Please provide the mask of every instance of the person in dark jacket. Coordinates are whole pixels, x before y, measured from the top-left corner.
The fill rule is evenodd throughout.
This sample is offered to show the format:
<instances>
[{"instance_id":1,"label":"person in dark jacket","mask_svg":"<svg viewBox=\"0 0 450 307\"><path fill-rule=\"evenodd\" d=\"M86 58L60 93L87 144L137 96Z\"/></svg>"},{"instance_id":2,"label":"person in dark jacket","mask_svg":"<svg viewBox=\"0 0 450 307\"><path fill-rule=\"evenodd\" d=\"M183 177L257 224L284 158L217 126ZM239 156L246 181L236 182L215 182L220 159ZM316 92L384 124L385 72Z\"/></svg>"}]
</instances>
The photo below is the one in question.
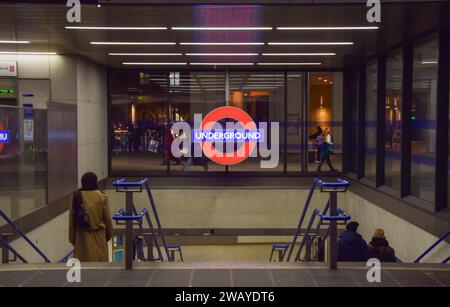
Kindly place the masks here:
<instances>
[{"instance_id":1,"label":"person in dark jacket","mask_svg":"<svg viewBox=\"0 0 450 307\"><path fill-rule=\"evenodd\" d=\"M389 242L386 240L384 231L378 227L374 232L372 239L368 247L371 254L371 257L376 258L381 262L396 262L395 250L389 246Z\"/></svg>"},{"instance_id":2,"label":"person in dark jacket","mask_svg":"<svg viewBox=\"0 0 450 307\"><path fill-rule=\"evenodd\" d=\"M360 234L356 232L359 225L357 222L353 221L346 224L346 230L340 237L338 245L338 261L357 262L366 262L369 258L370 255L367 244Z\"/></svg>"}]
</instances>

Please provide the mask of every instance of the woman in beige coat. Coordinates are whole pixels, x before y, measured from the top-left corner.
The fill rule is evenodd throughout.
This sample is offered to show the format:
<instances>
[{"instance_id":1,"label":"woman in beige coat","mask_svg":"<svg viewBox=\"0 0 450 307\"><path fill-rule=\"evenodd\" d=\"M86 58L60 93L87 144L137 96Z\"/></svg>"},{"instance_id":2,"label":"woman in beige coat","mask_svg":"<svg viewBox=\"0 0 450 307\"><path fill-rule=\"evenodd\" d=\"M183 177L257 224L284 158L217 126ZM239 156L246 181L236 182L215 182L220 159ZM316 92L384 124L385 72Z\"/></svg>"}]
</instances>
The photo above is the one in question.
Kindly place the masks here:
<instances>
[{"instance_id":1,"label":"woman in beige coat","mask_svg":"<svg viewBox=\"0 0 450 307\"><path fill-rule=\"evenodd\" d=\"M98 189L97 182L97 176L93 173L89 172L84 174L81 180L82 188L73 193L72 202L70 209L69 220L69 241L74 247L74 257L82 262L109 262L107 242L111 239L113 230L111 215L106 195Z\"/></svg>"}]
</instances>

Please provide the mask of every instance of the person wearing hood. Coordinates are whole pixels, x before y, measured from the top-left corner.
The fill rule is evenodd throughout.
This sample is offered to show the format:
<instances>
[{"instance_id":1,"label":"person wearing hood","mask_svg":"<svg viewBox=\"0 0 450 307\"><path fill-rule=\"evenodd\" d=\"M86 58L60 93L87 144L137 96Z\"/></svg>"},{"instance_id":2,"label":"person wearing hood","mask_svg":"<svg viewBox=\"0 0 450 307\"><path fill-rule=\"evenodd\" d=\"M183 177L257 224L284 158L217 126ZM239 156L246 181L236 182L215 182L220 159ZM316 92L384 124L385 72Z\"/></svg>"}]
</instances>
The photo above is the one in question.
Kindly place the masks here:
<instances>
[{"instance_id":1,"label":"person wearing hood","mask_svg":"<svg viewBox=\"0 0 450 307\"><path fill-rule=\"evenodd\" d=\"M372 239L368 247L372 257L377 259L381 262L396 262L395 250L389 246L389 242L386 240L384 231L378 227L374 232Z\"/></svg>"},{"instance_id":2,"label":"person wearing hood","mask_svg":"<svg viewBox=\"0 0 450 307\"><path fill-rule=\"evenodd\" d=\"M338 245L338 261L349 262L366 262L370 257L369 250L367 244L360 234L356 232L359 225L357 222L353 221L346 224L346 230L340 237Z\"/></svg>"},{"instance_id":3,"label":"person wearing hood","mask_svg":"<svg viewBox=\"0 0 450 307\"><path fill-rule=\"evenodd\" d=\"M82 187L73 193L69 216L69 242L74 246L74 257L83 262L109 262L108 247L107 242L112 239L113 228L111 215L107 197L98 187L97 176L91 172L87 172L82 176L81 181Z\"/></svg>"}]
</instances>

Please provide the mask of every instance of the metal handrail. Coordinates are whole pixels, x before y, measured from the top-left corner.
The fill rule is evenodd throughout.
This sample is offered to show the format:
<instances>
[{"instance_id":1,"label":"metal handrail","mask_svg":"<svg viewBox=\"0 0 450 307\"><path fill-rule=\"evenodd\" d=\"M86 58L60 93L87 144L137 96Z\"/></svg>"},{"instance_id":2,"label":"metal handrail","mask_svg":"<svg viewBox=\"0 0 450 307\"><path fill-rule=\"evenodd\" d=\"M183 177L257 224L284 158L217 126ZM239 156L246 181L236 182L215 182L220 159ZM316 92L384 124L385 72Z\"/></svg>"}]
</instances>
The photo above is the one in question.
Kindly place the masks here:
<instances>
[{"instance_id":1,"label":"metal handrail","mask_svg":"<svg viewBox=\"0 0 450 307\"><path fill-rule=\"evenodd\" d=\"M124 181L126 180L124 178L120 178L113 182L112 185L116 187L133 187L142 186L147 182L148 178L144 178L139 181L135 182Z\"/></svg>"},{"instance_id":2,"label":"metal handrail","mask_svg":"<svg viewBox=\"0 0 450 307\"><path fill-rule=\"evenodd\" d=\"M350 186L350 182L346 180L341 178L337 178L337 181L331 182L327 182L322 180L318 178L314 178L313 181L314 183L319 185L320 187L321 192L330 192L334 191L339 192L346 192L348 187Z\"/></svg>"},{"instance_id":3,"label":"metal handrail","mask_svg":"<svg viewBox=\"0 0 450 307\"><path fill-rule=\"evenodd\" d=\"M314 192L316 187L316 185L315 178L312 185L311 185L308 196L302 211L300 219L298 224L296 234L295 232L294 237L289 250L288 252L287 261L289 262L293 252L298 239L299 234L300 236L301 228L302 226L307 212Z\"/></svg>"},{"instance_id":4,"label":"metal handrail","mask_svg":"<svg viewBox=\"0 0 450 307\"><path fill-rule=\"evenodd\" d=\"M132 215L128 216L124 215L125 213L125 211L122 207L112 218L113 220L118 221L140 221L146 214L148 210L147 208L144 208L140 213L136 215Z\"/></svg>"},{"instance_id":5,"label":"metal handrail","mask_svg":"<svg viewBox=\"0 0 450 307\"><path fill-rule=\"evenodd\" d=\"M66 263L68 261L69 257L73 255L74 254L74 250L72 248L72 250L57 262L62 263Z\"/></svg>"},{"instance_id":6,"label":"metal handrail","mask_svg":"<svg viewBox=\"0 0 450 307\"><path fill-rule=\"evenodd\" d=\"M0 235L0 245L2 246L11 252L24 263L28 263L28 261L19 253L1 236L3 235Z\"/></svg>"},{"instance_id":7,"label":"metal handrail","mask_svg":"<svg viewBox=\"0 0 450 307\"><path fill-rule=\"evenodd\" d=\"M449 230L445 233L435 242L426 250L413 262L415 263L419 263L422 258L423 258L429 253L438 245L447 238L450 234L450 230ZM449 257L444 260L445 261L447 261L448 263L450 257Z\"/></svg>"},{"instance_id":8,"label":"metal handrail","mask_svg":"<svg viewBox=\"0 0 450 307\"><path fill-rule=\"evenodd\" d=\"M25 233L21 231L13 221L0 209L0 216L13 228L14 232L17 232L38 254L46 261L44 262L50 263L50 261L42 251L27 237Z\"/></svg>"},{"instance_id":9,"label":"metal handrail","mask_svg":"<svg viewBox=\"0 0 450 307\"><path fill-rule=\"evenodd\" d=\"M321 220L330 221L346 221L351 219L351 216L348 214L342 209L337 209L337 215L335 216L330 216L324 215L324 213L319 211L317 214L319 216Z\"/></svg>"}]
</instances>

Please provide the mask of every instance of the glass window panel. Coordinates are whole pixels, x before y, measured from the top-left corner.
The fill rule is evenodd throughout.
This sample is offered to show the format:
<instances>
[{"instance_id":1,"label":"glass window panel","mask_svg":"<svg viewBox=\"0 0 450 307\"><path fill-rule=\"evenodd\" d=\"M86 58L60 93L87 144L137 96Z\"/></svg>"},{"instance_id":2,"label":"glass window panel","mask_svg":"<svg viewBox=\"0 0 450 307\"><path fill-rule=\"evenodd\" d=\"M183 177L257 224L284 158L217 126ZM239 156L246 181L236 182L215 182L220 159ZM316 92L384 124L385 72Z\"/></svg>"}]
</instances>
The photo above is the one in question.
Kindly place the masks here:
<instances>
[{"instance_id":1,"label":"glass window panel","mask_svg":"<svg viewBox=\"0 0 450 307\"><path fill-rule=\"evenodd\" d=\"M368 65L366 69L366 104L365 127L365 178L375 181L376 179L376 130L377 108L377 81L378 75L377 66L377 62Z\"/></svg>"},{"instance_id":2,"label":"glass window panel","mask_svg":"<svg viewBox=\"0 0 450 307\"><path fill-rule=\"evenodd\" d=\"M427 201L434 202L435 178L436 115L437 98L438 48L438 40L435 38L414 47L413 81L412 113L411 124L411 183L411 194Z\"/></svg>"},{"instance_id":3,"label":"glass window panel","mask_svg":"<svg viewBox=\"0 0 450 307\"><path fill-rule=\"evenodd\" d=\"M301 171L301 162L303 158L302 134L303 116L302 108L303 104L303 75L300 73L288 73L287 90L288 90L287 97L287 171L292 171L297 172Z\"/></svg>"},{"instance_id":4,"label":"glass window panel","mask_svg":"<svg viewBox=\"0 0 450 307\"><path fill-rule=\"evenodd\" d=\"M343 81L341 72L334 73L309 73L309 89L308 120L307 132L308 136L308 171L330 171L333 169L342 169L342 117ZM318 135L321 130L323 131L320 137L328 138L324 134L331 134L328 136L330 143L327 145L329 149L320 153L320 147L317 145ZM328 165L328 156L329 158L330 165Z\"/></svg>"},{"instance_id":5,"label":"glass window panel","mask_svg":"<svg viewBox=\"0 0 450 307\"><path fill-rule=\"evenodd\" d=\"M110 127L112 135L111 171L113 175L143 175L149 172L165 172L167 168L167 135L170 130L168 123L167 95L166 91L168 77L166 72L148 71L118 71L111 71L110 80L110 110L111 118Z\"/></svg>"},{"instance_id":6,"label":"glass window panel","mask_svg":"<svg viewBox=\"0 0 450 307\"><path fill-rule=\"evenodd\" d=\"M283 161L283 137L284 87L284 72L269 72L265 73L255 72L233 72L229 74L230 78L230 90L229 105L243 109L251 116L257 125L263 122L268 122L268 130L264 132L268 142L268 147L270 154L267 158L261 155L261 143L258 143L258 151L256 157L251 157L240 163L229 167L229 171L248 171L271 172L281 172L284 170ZM278 123L279 127L279 133L277 134L279 142L279 146L275 146L274 139L266 136L272 135L270 123ZM274 167L267 168L263 168L261 162L263 161L274 161Z\"/></svg>"},{"instance_id":7,"label":"glass window panel","mask_svg":"<svg viewBox=\"0 0 450 307\"><path fill-rule=\"evenodd\" d=\"M194 129L194 114L201 114L203 119L208 113L217 108L225 105L225 72L173 72L174 82L178 73L179 79L179 83L173 82L170 87L169 110L170 121L172 124L176 122L184 122L189 124L190 129ZM211 161L201 152L200 145L195 142L191 144L191 157L183 157L179 159L169 159L171 165L170 170L171 174L179 174L195 172L225 172L225 166ZM185 131L179 133L174 131L175 137L186 138ZM196 149L199 153L198 156L193 155Z\"/></svg>"},{"instance_id":8,"label":"glass window panel","mask_svg":"<svg viewBox=\"0 0 450 307\"><path fill-rule=\"evenodd\" d=\"M401 176L401 148L402 126L401 115L402 117L402 93L403 71L403 57L401 51L387 58L386 65L386 84L385 117L385 185L400 190Z\"/></svg>"}]
</instances>

